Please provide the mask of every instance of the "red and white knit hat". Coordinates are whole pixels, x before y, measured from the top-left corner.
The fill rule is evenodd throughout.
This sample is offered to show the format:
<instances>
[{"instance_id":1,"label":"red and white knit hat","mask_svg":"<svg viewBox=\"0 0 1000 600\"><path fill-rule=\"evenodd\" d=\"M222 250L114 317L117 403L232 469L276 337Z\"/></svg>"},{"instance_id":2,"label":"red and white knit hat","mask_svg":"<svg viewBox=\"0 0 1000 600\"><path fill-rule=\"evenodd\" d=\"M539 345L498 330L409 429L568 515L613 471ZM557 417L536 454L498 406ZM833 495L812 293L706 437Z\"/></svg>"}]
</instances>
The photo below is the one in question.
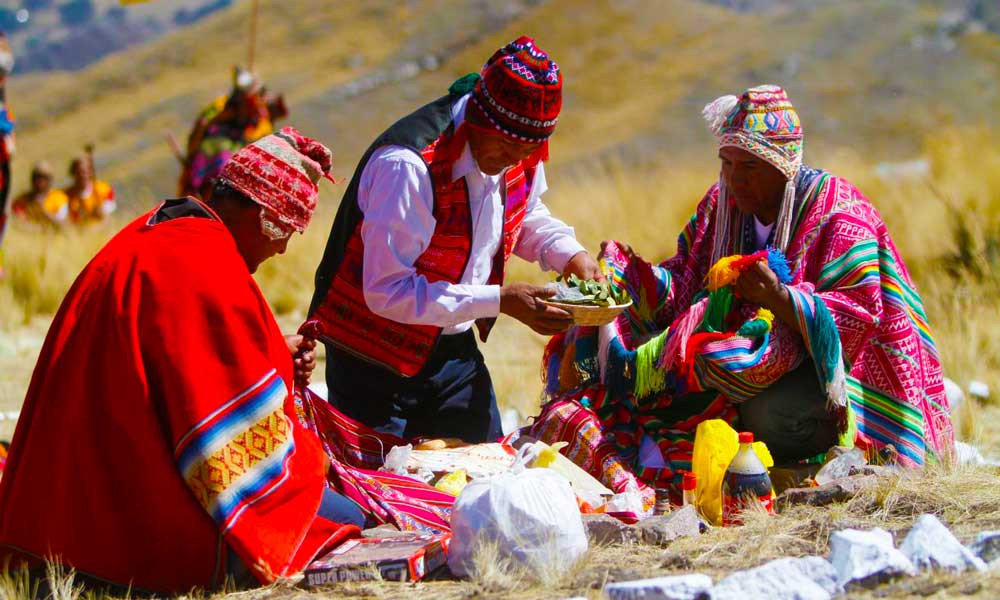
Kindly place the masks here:
<instances>
[{"instance_id":1,"label":"red and white knit hat","mask_svg":"<svg viewBox=\"0 0 1000 600\"><path fill-rule=\"evenodd\" d=\"M281 227L289 233L293 230L302 233L308 224L317 204L319 179L325 177L335 182L329 173L332 166L332 153L327 147L315 140L304 136L297 130L291 127L285 127L279 132L264 137L240 150L225 164L219 177L220 181L240 192L266 209L268 220Z\"/></svg>"},{"instance_id":2,"label":"red and white knit hat","mask_svg":"<svg viewBox=\"0 0 1000 600\"><path fill-rule=\"evenodd\" d=\"M557 63L529 37L522 36L495 52L482 69L480 79L474 89L467 109L474 118L507 137L520 142L537 143L546 141L554 132L562 104L562 75Z\"/></svg>"}]
</instances>

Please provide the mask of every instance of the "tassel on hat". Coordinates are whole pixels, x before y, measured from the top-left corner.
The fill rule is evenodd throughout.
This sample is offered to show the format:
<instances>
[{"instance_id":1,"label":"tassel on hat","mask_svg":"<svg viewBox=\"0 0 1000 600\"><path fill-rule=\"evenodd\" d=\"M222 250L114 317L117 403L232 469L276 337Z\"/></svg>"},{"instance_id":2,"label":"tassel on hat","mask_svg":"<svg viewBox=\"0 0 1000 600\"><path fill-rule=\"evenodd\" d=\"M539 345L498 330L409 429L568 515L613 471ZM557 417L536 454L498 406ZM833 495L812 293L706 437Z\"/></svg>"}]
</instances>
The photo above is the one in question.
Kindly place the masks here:
<instances>
[{"instance_id":1,"label":"tassel on hat","mask_svg":"<svg viewBox=\"0 0 1000 600\"><path fill-rule=\"evenodd\" d=\"M302 233L310 221L318 200L319 191L317 186L319 179L326 178L335 181L330 175L333 157L331 152L326 146L291 127L285 127L279 132L266 136L236 152L223 168L219 178L223 182L264 207L283 225Z\"/></svg>"}]
</instances>

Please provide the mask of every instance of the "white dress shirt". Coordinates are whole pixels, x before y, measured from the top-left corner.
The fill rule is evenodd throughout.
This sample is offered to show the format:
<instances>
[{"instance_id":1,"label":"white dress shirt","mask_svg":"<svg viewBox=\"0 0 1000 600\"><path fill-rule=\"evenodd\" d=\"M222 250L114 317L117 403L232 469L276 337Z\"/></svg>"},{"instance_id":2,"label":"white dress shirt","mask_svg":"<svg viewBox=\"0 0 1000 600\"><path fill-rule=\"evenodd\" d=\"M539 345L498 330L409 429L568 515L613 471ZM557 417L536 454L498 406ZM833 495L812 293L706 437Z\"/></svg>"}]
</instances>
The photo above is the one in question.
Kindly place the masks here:
<instances>
[{"instance_id":1,"label":"white dress shirt","mask_svg":"<svg viewBox=\"0 0 1000 600\"><path fill-rule=\"evenodd\" d=\"M443 334L456 334L470 329L476 319L499 316L500 290L498 285L486 285L492 269L493 258L500 246L504 219L503 196L504 175L489 176L480 171L467 144L452 170L453 181L464 176L468 188L473 230L470 260L458 284L440 281L432 283L415 271L414 263L428 247L435 228L433 188L427 166L419 155L408 148L390 145L376 150L363 170L358 191L358 205L364 216L361 233L364 244L363 289L367 306L378 315L402 323L432 325L444 328ZM549 271L562 272L570 259L584 249L575 238L574 230L551 215L540 199L547 188L544 170L539 162L528 200L526 214L514 254ZM468 98L467 94L452 106L455 128L462 123Z\"/></svg>"}]
</instances>

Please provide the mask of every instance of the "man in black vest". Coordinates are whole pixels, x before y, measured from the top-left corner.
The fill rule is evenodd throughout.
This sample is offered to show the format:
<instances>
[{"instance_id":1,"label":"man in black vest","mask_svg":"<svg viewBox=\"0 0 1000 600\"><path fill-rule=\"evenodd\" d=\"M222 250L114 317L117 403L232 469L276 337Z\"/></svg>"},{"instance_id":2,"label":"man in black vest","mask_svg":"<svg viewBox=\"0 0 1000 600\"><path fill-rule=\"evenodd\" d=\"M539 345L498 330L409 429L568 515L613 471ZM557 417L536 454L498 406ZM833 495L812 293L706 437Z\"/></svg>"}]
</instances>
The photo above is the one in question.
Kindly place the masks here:
<instances>
[{"instance_id":1,"label":"man in black vest","mask_svg":"<svg viewBox=\"0 0 1000 600\"><path fill-rule=\"evenodd\" d=\"M553 293L543 287L503 281L505 262L511 253L558 273L589 279L602 278L598 264L575 239L573 229L551 215L540 198L547 188L543 164L561 106L562 77L557 64L529 38L523 36L496 52L480 73L457 80L446 95L398 121L374 142L362 159L342 201L318 272L308 326L327 346L327 378L331 402L343 412L371 426L409 437L456 437L474 442L494 440L502 434L493 386L471 328L476 325L483 341L500 312L511 316L545 336L564 331L573 323L569 314L542 302Z\"/></svg>"}]
</instances>

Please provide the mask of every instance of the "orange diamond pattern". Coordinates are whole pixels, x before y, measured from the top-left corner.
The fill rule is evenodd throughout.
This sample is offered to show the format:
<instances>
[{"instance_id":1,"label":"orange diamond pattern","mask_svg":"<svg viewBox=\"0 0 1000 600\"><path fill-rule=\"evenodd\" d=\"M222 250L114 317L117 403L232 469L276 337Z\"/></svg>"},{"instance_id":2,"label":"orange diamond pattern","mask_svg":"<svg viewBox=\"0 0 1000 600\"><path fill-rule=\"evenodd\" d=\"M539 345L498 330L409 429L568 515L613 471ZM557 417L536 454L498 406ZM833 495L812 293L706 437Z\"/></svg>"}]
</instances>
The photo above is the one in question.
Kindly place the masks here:
<instances>
[{"instance_id":1,"label":"orange diamond pattern","mask_svg":"<svg viewBox=\"0 0 1000 600\"><path fill-rule=\"evenodd\" d=\"M201 505L210 511L217 497L241 477L284 445L289 439L289 423L282 409L280 408L264 417L199 464L192 470L187 480L188 485Z\"/></svg>"}]
</instances>

